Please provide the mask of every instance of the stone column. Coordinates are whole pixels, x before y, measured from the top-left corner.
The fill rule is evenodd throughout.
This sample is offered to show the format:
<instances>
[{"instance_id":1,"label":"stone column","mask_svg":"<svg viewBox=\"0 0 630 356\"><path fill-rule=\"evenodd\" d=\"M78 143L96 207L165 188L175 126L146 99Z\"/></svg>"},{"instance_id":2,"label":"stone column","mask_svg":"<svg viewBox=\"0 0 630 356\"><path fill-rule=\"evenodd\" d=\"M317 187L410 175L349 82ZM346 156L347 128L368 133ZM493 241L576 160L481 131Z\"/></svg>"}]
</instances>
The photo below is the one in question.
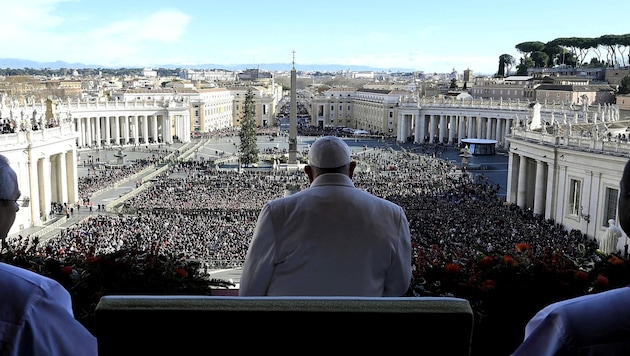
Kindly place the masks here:
<instances>
[{"instance_id":1,"label":"stone column","mask_svg":"<svg viewBox=\"0 0 630 356\"><path fill-rule=\"evenodd\" d=\"M496 146L498 146L499 142L504 142L504 139L502 135L502 126L504 125L505 119L497 118L496 121L496 127L494 137L494 139L498 141L497 142Z\"/></svg>"},{"instance_id":2,"label":"stone column","mask_svg":"<svg viewBox=\"0 0 630 356\"><path fill-rule=\"evenodd\" d=\"M424 138L422 132L421 116L417 114L410 114L410 122L413 122L414 130L415 143L422 143Z\"/></svg>"},{"instance_id":3,"label":"stone column","mask_svg":"<svg viewBox=\"0 0 630 356\"><path fill-rule=\"evenodd\" d=\"M437 126L436 121L436 115L430 115L429 132L429 137L430 135L429 142L433 143L434 141L434 139L437 134L436 130Z\"/></svg>"},{"instance_id":4,"label":"stone column","mask_svg":"<svg viewBox=\"0 0 630 356\"><path fill-rule=\"evenodd\" d=\"M114 125L114 140L116 145L120 145L121 144L120 135L120 122L121 118L120 116L116 116L115 118Z\"/></svg>"},{"instance_id":5,"label":"stone column","mask_svg":"<svg viewBox=\"0 0 630 356\"><path fill-rule=\"evenodd\" d=\"M518 170L520 166L520 157L512 152L510 150L509 154L508 165L508 172L506 192L506 201L509 203L516 204L517 200L517 194L518 182L517 178L519 173Z\"/></svg>"},{"instance_id":6,"label":"stone column","mask_svg":"<svg viewBox=\"0 0 630 356\"><path fill-rule=\"evenodd\" d=\"M492 139L492 132L493 124L494 124L496 120L494 118L488 117L486 123L487 121L486 132L486 139Z\"/></svg>"},{"instance_id":7,"label":"stone column","mask_svg":"<svg viewBox=\"0 0 630 356\"><path fill-rule=\"evenodd\" d=\"M476 124L476 136L470 138L477 138L482 139L483 137L483 126L484 118L482 117L477 117L476 120L477 120Z\"/></svg>"},{"instance_id":8,"label":"stone column","mask_svg":"<svg viewBox=\"0 0 630 356\"><path fill-rule=\"evenodd\" d=\"M129 141L130 121L128 116L124 116L123 119L122 125L123 133L123 144L127 144L130 142Z\"/></svg>"},{"instance_id":9,"label":"stone column","mask_svg":"<svg viewBox=\"0 0 630 356\"><path fill-rule=\"evenodd\" d=\"M545 173L546 163L541 160L537 160L534 201L534 214L540 215L544 215L546 184L546 171Z\"/></svg>"},{"instance_id":10,"label":"stone column","mask_svg":"<svg viewBox=\"0 0 630 356\"><path fill-rule=\"evenodd\" d=\"M466 125L467 117L463 116L458 116L458 123L459 125L458 138L460 144L462 142L460 141L466 137Z\"/></svg>"},{"instance_id":11,"label":"stone column","mask_svg":"<svg viewBox=\"0 0 630 356\"><path fill-rule=\"evenodd\" d=\"M79 116L76 120L77 124L77 134L78 147L83 147L85 144L85 135L84 124L83 122L84 118L80 117Z\"/></svg>"},{"instance_id":12,"label":"stone column","mask_svg":"<svg viewBox=\"0 0 630 356\"><path fill-rule=\"evenodd\" d=\"M167 113L167 115L163 116L162 130L162 134L163 142L166 143L172 143L172 118L170 113Z\"/></svg>"},{"instance_id":13,"label":"stone column","mask_svg":"<svg viewBox=\"0 0 630 356\"><path fill-rule=\"evenodd\" d=\"M152 116L152 129L154 142L157 143L158 141L159 134L158 133L158 120L157 115L153 115L155 116Z\"/></svg>"},{"instance_id":14,"label":"stone column","mask_svg":"<svg viewBox=\"0 0 630 356\"><path fill-rule=\"evenodd\" d=\"M456 122L456 115L450 115L450 122L448 128L448 143L452 145L454 142L455 137L455 133L457 129Z\"/></svg>"},{"instance_id":15,"label":"stone column","mask_svg":"<svg viewBox=\"0 0 630 356\"><path fill-rule=\"evenodd\" d=\"M424 143L424 139L427 134L426 131L426 116L424 115L417 115L416 118L416 129L418 142L423 143Z\"/></svg>"},{"instance_id":16,"label":"stone column","mask_svg":"<svg viewBox=\"0 0 630 356\"><path fill-rule=\"evenodd\" d=\"M139 144L139 129L138 125L139 125L138 115L134 115L132 121L133 119L133 132L134 144L137 145Z\"/></svg>"},{"instance_id":17,"label":"stone column","mask_svg":"<svg viewBox=\"0 0 630 356\"><path fill-rule=\"evenodd\" d=\"M145 115L142 120L142 134L144 139L144 143L147 144L149 143L149 138L150 136L148 128L148 124L149 116Z\"/></svg>"},{"instance_id":18,"label":"stone column","mask_svg":"<svg viewBox=\"0 0 630 356\"><path fill-rule=\"evenodd\" d=\"M29 166L29 170L30 182L29 189L30 195L31 223L33 224L41 222L40 207L39 181L40 177L38 173L39 166L37 158L31 158L31 161L28 162Z\"/></svg>"},{"instance_id":19,"label":"stone column","mask_svg":"<svg viewBox=\"0 0 630 356\"><path fill-rule=\"evenodd\" d=\"M75 203L79 201L78 185L77 152L76 150L69 150L63 154L66 173L66 190L68 195L67 199L69 204Z\"/></svg>"},{"instance_id":20,"label":"stone column","mask_svg":"<svg viewBox=\"0 0 630 356\"><path fill-rule=\"evenodd\" d=\"M511 130L512 120L514 119L507 119L505 125L505 131L503 135L503 141L504 149L509 149L509 143L506 139L505 141L505 136L510 135L511 135Z\"/></svg>"},{"instance_id":21,"label":"stone column","mask_svg":"<svg viewBox=\"0 0 630 356\"><path fill-rule=\"evenodd\" d=\"M48 220L48 213L50 209L51 205L51 171L50 156L44 156L38 161L39 179L39 187L40 199L42 199L41 204L39 208L39 216L42 216L44 221Z\"/></svg>"},{"instance_id":22,"label":"stone column","mask_svg":"<svg viewBox=\"0 0 630 356\"><path fill-rule=\"evenodd\" d=\"M470 117L467 117L468 125L467 130L468 128L467 138L475 138L475 127L476 127L474 119L472 116L468 116Z\"/></svg>"},{"instance_id":23,"label":"stone column","mask_svg":"<svg viewBox=\"0 0 630 356\"><path fill-rule=\"evenodd\" d=\"M111 116L107 116L105 119L105 145L107 146L111 145L111 120L112 120Z\"/></svg>"},{"instance_id":24,"label":"stone column","mask_svg":"<svg viewBox=\"0 0 630 356\"><path fill-rule=\"evenodd\" d=\"M545 209L545 219L555 219L554 215L554 211L556 208L557 193L556 192L556 181L557 183L555 165L551 164L547 164L547 182L546 186Z\"/></svg>"},{"instance_id":25,"label":"stone column","mask_svg":"<svg viewBox=\"0 0 630 356\"><path fill-rule=\"evenodd\" d=\"M527 157L520 156L518 180L517 191L517 205L524 209L526 208L527 180Z\"/></svg>"},{"instance_id":26,"label":"stone column","mask_svg":"<svg viewBox=\"0 0 630 356\"><path fill-rule=\"evenodd\" d=\"M102 117L98 116L95 119L95 131L96 137L95 139L97 148L101 148L102 146L101 139L102 141L101 134L101 123Z\"/></svg>"},{"instance_id":27,"label":"stone column","mask_svg":"<svg viewBox=\"0 0 630 356\"><path fill-rule=\"evenodd\" d=\"M66 157L67 153L63 153L55 155L55 164L57 167L56 171L58 175L57 179L58 183L58 198L60 203L66 202L70 204L73 202L68 200L67 171L66 166L67 162Z\"/></svg>"},{"instance_id":28,"label":"stone column","mask_svg":"<svg viewBox=\"0 0 630 356\"><path fill-rule=\"evenodd\" d=\"M397 121L397 126L396 131L397 141L403 143L401 142L405 142L404 127L403 119L404 115L403 113L399 113Z\"/></svg>"},{"instance_id":29,"label":"stone column","mask_svg":"<svg viewBox=\"0 0 630 356\"><path fill-rule=\"evenodd\" d=\"M86 142L85 142L88 147L92 147L93 143L93 129L94 131L93 117L87 117L86 120Z\"/></svg>"}]
</instances>

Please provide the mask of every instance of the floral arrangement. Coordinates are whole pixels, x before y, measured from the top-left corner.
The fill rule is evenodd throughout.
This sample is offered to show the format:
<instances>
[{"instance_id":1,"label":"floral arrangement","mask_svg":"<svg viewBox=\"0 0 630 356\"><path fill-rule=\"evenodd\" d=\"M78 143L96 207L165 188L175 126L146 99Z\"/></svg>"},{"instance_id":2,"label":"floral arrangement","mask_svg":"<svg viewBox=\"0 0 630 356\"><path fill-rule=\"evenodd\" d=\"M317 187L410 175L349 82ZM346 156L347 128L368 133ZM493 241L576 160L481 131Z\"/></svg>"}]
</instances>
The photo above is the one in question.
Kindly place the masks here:
<instances>
[{"instance_id":1,"label":"floral arrangement","mask_svg":"<svg viewBox=\"0 0 630 356\"><path fill-rule=\"evenodd\" d=\"M582 255L573 258L562 252L546 248L542 251L534 251L529 243L517 243L512 251L496 251L492 253L480 253L474 258L454 258L445 254L435 245L428 249L414 246L415 255L413 280L409 296L447 296L468 299L474 311L475 320L472 351L473 355L507 355L514 351L522 340L526 323L539 310L549 304L561 300L630 285L630 261L615 255L603 255L594 244L577 246Z\"/></svg>"},{"instance_id":2,"label":"floral arrangement","mask_svg":"<svg viewBox=\"0 0 630 356\"><path fill-rule=\"evenodd\" d=\"M21 251L9 252L0 255L0 260L41 274L57 281L69 291L72 297L75 317L90 331L94 330L94 314L96 306L102 296L115 294L132 295L213 295L213 290L233 287L235 283L209 278L198 261L185 259L180 256L167 256L144 251L123 250L114 253L98 256L84 257L80 255L67 254L62 260L40 258Z\"/></svg>"},{"instance_id":3,"label":"floral arrangement","mask_svg":"<svg viewBox=\"0 0 630 356\"><path fill-rule=\"evenodd\" d=\"M517 243L512 251L479 252L473 259L447 255L436 246L425 248L414 245L413 278L408 296L448 296L469 299L475 315L471 355L509 355L522 340L525 324L542 307L559 300L630 285L630 261L619 256L601 254L594 245L580 246L581 256L571 257L561 252L548 249L535 252L528 243ZM198 261L186 259L177 255L168 256L152 252L127 250L105 255L86 257L69 254L60 260L41 258L26 251L7 251L0 255L1 261L25 268L57 280L71 293L76 318L90 330L94 330L94 310L101 296L111 294L130 294L213 295L218 290L234 286L231 282L209 278Z\"/></svg>"}]
</instances>

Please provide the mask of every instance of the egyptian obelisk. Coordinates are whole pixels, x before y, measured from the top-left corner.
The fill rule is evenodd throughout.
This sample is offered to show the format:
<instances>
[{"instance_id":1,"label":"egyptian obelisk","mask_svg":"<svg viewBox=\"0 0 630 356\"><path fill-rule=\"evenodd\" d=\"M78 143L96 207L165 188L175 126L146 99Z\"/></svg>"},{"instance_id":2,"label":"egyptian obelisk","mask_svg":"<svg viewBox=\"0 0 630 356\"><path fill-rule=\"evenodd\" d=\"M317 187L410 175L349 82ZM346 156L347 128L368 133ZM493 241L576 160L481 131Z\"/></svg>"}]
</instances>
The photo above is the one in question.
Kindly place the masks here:
<instances>
[{"instance_id":1,"label":"egyptian obelisk","mask_svg":"<svg viewBox=\"0 0 630 356\"><path fill-rule=\"evenodd\" d=\"M295 51L293 51L293 57L291 75L290 102L289 125L289 157L288 162L289 166L297 164L296 156L297 156L297 92L295 61Z\"/></svg>"}]
</instances>

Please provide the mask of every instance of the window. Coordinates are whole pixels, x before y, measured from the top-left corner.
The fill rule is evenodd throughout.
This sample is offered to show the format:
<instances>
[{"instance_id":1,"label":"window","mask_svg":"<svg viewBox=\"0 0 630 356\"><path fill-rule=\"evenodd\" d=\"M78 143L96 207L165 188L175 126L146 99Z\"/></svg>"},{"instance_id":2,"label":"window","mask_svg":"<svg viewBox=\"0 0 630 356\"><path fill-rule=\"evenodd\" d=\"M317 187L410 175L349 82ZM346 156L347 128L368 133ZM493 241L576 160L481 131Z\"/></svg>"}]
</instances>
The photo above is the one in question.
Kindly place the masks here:
<instances>
[{"instance_id":1,"label":"window","mask_svg":"<svg viewBox=\"0 0 630 356\"><path fill-rule=\"evenodd\" d=\"M616 215L618 200L618 189L610 188L606 188L605 194L604 209L604 213L602 217L602 226L608 226L608 220L613 219L617 220Z\"/></svg>"},{"instance_id":2,"label":"window","mask_svg":"<svg viewBox=\"0 0 630 356\"><path fill-rule=\"evenodd\" d=\"M331 106L330 110L333 111L334 111L334 105L331 105Z\"/></svg>"},{"instance_id":3,"label":"window","mask_svg":"<svg viewBox=\"0 0 630 356\"><path fill-rule=\"evenodd\" d=\"M573 215L578 216L580 213L581 205L580 207L581 199L581 181L573 179L572 178L570 184L569 205L569 209L568 211L569 215Z\"/></svg>"}]
</instances>

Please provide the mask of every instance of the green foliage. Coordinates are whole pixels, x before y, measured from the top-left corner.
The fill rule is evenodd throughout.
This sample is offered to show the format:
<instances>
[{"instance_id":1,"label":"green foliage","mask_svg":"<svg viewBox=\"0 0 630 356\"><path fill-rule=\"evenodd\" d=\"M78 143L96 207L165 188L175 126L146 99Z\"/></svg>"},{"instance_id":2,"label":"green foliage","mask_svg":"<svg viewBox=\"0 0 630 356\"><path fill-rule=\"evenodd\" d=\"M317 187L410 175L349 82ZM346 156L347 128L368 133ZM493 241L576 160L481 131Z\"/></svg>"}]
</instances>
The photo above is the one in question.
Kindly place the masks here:
<instances>
[{"instance_id":1,"label":"green foliage","mask_svg":"<svg viewBox=\"0 0 630 356\"><path fill-rule=\"evenodd\" d=\"M516 63L515 59L512 55L508 54L502 54L499 58L499 65L498 69L497 74L496 76L502 78L508 76L510 73L511 67Z\"/></svg>"},{"instance_id":2,"label":"green foliage","mask_svg":"<svg viewBox=\"0 0 630 356\"><path fill-rule=\"evenodd\" d=\"M249 165L258 162L259 158L258 157L259 151L257 143L256 132L257 127L256 120L256 116L253 91L250 87L245 95L244 112L241 121L241 129L239 134L240 140L239 152L240 158L242 164Z\"/></svg>"},{"instance_id":3,"label":"green foliage","mask_svg":"<svg viewBox=\"0 0 630 356\"><path fill-rule=\"evenodd\" d=\"M523 59L532 58L536 67L544 67L562 64L578 67L584 65L591 67L598 66L613 66L617 65L620 59L622 68L626 66L626 56L625 52L630 46L630 34L619 35L607 34L596 38L584 37L560 37L546 43L538 41L531 41L519 43L514 47L524 56L521 60L521 64L517 67L517 74L524 75L527 71L525 67L530 63L523 63ZM591 59L590 63L586 62L586 57L592 50L598 57ZM605 59L601 58L600 49L604 48L607 51ZM630 55L627 59L630 61Z\"/></svg>"},{"instance_id":4,"label":"green foliage","mask_svg":"<svg viewBox=\"0 0 630 356\"><path fill-rule=\"evenodd\" d=\"M527 70L535 66L534 61L529 57L525 57L520 59L520 64L516 67L517 71L516 75L527 75Z\"/></svg>"},{"instance_id":5,"label":"green foliage","mask_svg":"<svg viewBox=\"0 0 630 356\"><path fill-rule=\"evenodd\" d=\"M457 84L457 80L454 78L452 78L450 82L450 84L449 88L452 89L456 89L458 88Z\"/></svg>"},{"instance_id":6,"label":"green foliage","mask_svg":"<svg viewBox=\"0 0 630 356\"><path fill-rule=\"evenodd\" d=\"M630 92L630 76L626 76L621 80L618 92L618 94L629 94Z\"/></svg>"},{"instance_id":7,"label":"green foliage","mask_svg":"<svg viewBox=\"0 0 630 356\"><path fill-rule=\"evenodd\" d=\"M515 47L518 51L526 55L532 52L541 51L543 51L545 47L545 43L538 41L528 41L530 42L525 42L517 44Z\"/></svg>"},{"instance_id":8,"label":"green foliage","mask_svg":"<svg viewBox=\"0 0 630 356\"><path fill-rule=\"evenodd\" d=\"M531 53L530 58L533 60L536 67L543 68L547 67L549 63L549 57L546 52L540 51L536 51Z\"/></svg>"}]
</instances>

